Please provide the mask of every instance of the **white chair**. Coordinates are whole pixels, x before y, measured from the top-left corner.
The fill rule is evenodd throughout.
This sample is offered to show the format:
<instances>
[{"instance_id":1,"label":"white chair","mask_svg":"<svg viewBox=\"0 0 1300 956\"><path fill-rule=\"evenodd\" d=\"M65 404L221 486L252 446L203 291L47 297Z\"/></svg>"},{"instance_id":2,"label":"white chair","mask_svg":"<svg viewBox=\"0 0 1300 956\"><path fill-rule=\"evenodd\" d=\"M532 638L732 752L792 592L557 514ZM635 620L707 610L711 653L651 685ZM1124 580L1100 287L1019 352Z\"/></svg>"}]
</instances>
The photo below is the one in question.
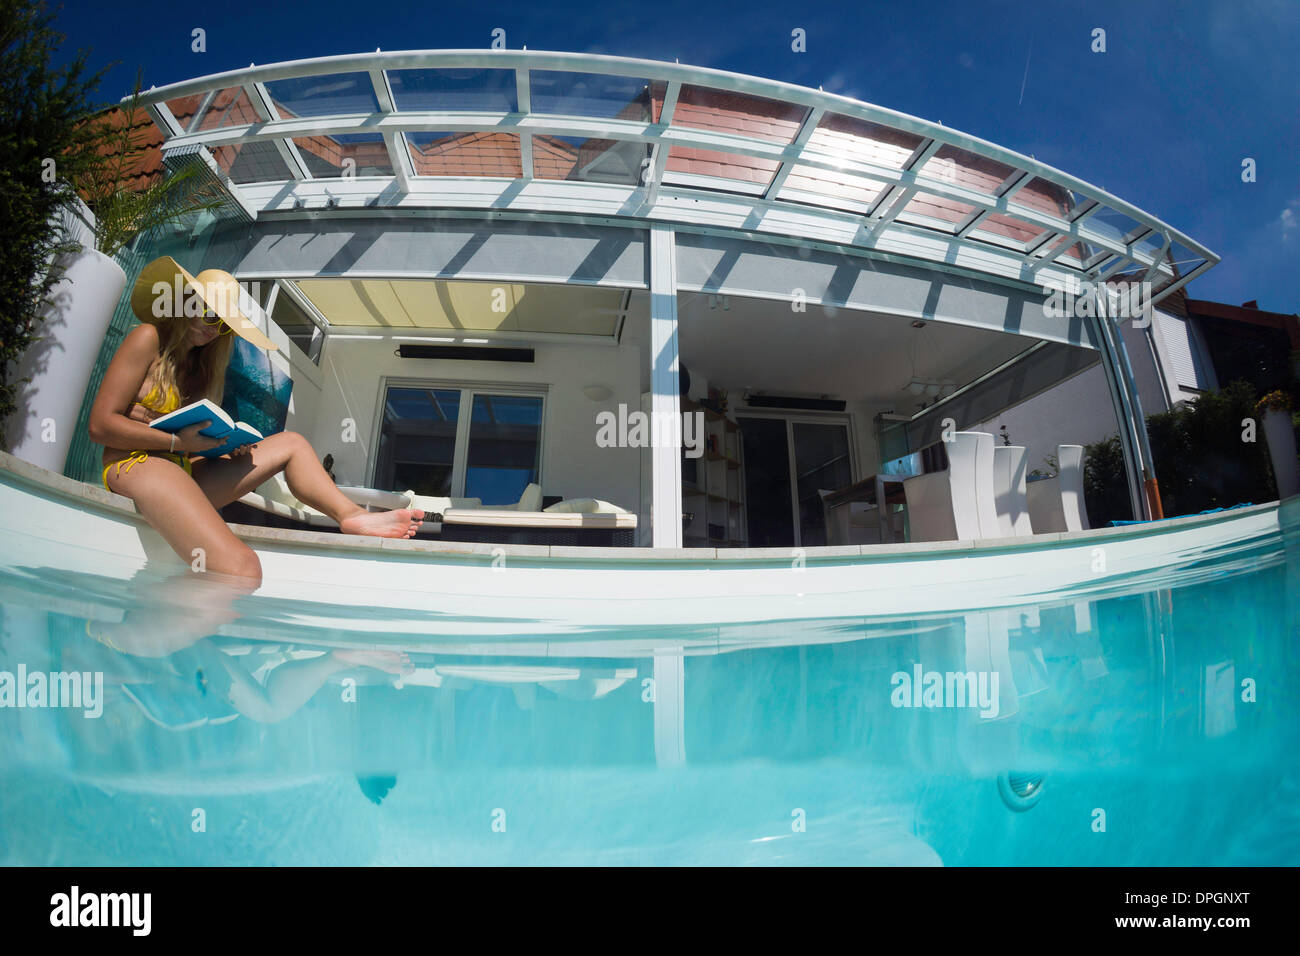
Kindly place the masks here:
<instances>
[{"instance_id":1,"label":"white chair","mask_svg":"<svg viewBox=\"0 0 1300 956\"><path fill-rule=\"evenodd\" d=\"M863 501L855 501L832 506L827 504L826 499L833 491L820 488L818 492L822 504L827 533L827 546L881 543L881 525L876 505Z\"/></svg>"},{"instance_id":2,"label":"white chair","mask_svg":"<svg viewBox=\"0 0 1300 956\"><path fill-rule=\"evenodd\" d=\"M920 475L904 481L911 541L969 540L1002 536L995 503L993 470L994 442L992 434L975 432L955 432L952 441L945 444L950 466L946 470Z\"/></svg>"},{"instance_id":3,"label":"white chair","mask_svg":"<svg viewBox=\"0 0 1300 956\"><path fill-rule=\"evenodd\" d=\"M1083 476L1083 445L1059 445L1057 451L1058 477L1029 482L1026 487L1027 505L1034 533L1064 532L1090 529L1084 497Z\"/></svg>"},{"instance_id":4,"label":"white chair","mask_svg":"<svg viewBox=\"0 0 1300 956\"><path fill-rule=\"evenodd\" d=\"M1005 537L1031 535L1033 531L1028 508L1026 488L1027 455L1025 447L996 445L994 449L993 462L995 503L1001 535Z\"/></svg>"}]
</instances>

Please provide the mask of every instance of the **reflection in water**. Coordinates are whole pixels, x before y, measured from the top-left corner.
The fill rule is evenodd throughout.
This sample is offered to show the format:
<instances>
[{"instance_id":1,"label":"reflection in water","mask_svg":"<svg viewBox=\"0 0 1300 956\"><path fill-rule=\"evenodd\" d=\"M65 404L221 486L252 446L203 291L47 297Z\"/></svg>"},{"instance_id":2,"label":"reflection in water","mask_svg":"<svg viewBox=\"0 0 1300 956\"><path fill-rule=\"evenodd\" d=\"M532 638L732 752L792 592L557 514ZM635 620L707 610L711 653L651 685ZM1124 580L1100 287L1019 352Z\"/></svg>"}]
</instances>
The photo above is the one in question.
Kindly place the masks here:
<instances>
[{"instance_id":1,"label":"reflection in water","mask_svg":"<svg viewBox=\"0 0 1300 956\"><path fill-rule=\"evenodd\" d=\"M1187 584L1136 582L1129 593L910 620L799 620L540 641L525 633L486 640L413 639L372 629L383 609L355 609L352 628L305 627L297 609L264 604L217 581L139 576L128 585L33 568L0 576L0 671L93 672L105 675L104 717L92 720L71 709L0 708L0 851L10 863L582 863L1264 863L1296 859L1297 613L1295 567L1276 540L1234 563L1181 569Z\"/></svg>"}]
</instances>

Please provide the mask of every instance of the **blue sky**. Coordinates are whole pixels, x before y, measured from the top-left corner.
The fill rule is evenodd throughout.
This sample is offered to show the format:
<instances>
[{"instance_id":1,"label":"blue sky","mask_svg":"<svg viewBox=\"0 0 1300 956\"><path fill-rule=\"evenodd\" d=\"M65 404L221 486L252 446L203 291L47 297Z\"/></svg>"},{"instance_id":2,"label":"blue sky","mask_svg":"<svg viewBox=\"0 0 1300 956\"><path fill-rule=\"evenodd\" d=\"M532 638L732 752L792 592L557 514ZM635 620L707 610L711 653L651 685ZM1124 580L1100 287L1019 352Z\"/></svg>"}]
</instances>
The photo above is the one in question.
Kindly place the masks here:
<instances>
[{"instance_id":1,"label":"blue sky","mask_svg":"<svg viewBox=\"0 0 1300 956\"><path fill-rule=\"evenodd\" d=\"M671 60L768 77L823 88L945 124L1022 152L1103 188L1170 223L1219 253L1224 261L1190 286L1192 296L1236 303L1256 298L1263 309L1300 312L1296 274L1300 261L1300 2L1293 0L1101 0L1097 2L781 2L517 3L295 2L228 0L208 6L141 0L126 5L69 0L55 18L70 48L90 47L95 66L120 60L100 90L105 99L127 94L138 68L147 87L244 66L314 56L384 50L488 47L493 28L503 28L510 48L593 52ZM207 30L207 53L190 52L190 30ZM789 36L796 26L807 33L807 53L793 53ZM1107 52L1091 52L1092 29L1106 29ZM1242 159L1256 160L1257 182L1241 182Z\"/></svg>"}]
</instances>

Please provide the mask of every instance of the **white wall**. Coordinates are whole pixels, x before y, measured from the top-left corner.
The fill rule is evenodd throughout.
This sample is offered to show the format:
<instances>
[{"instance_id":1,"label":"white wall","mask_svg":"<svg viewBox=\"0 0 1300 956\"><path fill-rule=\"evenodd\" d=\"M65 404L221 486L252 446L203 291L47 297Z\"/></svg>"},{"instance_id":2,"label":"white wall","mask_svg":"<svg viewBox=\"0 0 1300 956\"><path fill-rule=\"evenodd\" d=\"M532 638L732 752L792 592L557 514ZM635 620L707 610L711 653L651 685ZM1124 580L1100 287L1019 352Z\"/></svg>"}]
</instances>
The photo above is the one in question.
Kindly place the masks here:
<instances>
[{"instance_id":1,"label":"white wall","mask_svg":"<svg viewBox=\"0 0 1300 956\"><path fill-rule=\"evenodd\" d=\"M1006 425L1013 444L1026 446L1028 469L1048 471L1043 459L1056 453L1057 444L1088 444L1118 433L1118 422L1102 367L1099 363L1081 373L971 429L999 435L1001 426ZM1169 400L1156 361L1152 330L1154 323L1148 329L1138 329L1128 322L1121 329L1145 416L1169 409Z\"/></svg>"},{"instance_id":2,"label":"white wall","mask_svg":"<svg viewBox=\"0 0 1300 956\"><path fill-rule=\"evenodd\" d=\"M631 510L637 510L639 493L639 456L636 448L603 448L596 446L596 414L604 409L616 412L621 401L633 412L640 407L639 347L634 343L606 345L528 343L536 351L534 364L399 358L394 354L397 344L390 340L348 339L335 335L326 342L321 363L322 389L308 396L314 408L296 427L310 439L319 456L334 454L334 472L340 484L370 485L376 448L381 381L385 377L464 385L536 385L545 387L541 485L544 495L603 498ZM615 393L607 402L593 402L582 393L584 385L605 384ZM342 441L344 419L356 422L357 442Z\"/></svg>"}]
</instances>

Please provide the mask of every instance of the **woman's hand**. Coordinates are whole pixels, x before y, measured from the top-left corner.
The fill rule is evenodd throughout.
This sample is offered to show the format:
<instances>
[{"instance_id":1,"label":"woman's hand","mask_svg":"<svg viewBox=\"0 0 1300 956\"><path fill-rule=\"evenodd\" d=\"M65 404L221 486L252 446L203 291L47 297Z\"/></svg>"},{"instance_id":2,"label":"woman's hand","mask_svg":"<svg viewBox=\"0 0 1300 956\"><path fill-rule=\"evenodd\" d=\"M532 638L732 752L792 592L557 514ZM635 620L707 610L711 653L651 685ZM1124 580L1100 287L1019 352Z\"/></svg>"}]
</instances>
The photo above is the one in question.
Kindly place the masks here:
<instances>
[{"instance_id":1,"label":"woman's hand","mask_svg":"<svg viewBox=\"0 0 1300 956\"><path fill-rule=\"evenodd\" d=\"M257 443L252 443L232 449L229 453L230 457L234 458L250 454L253 449L257 447Z\"/></svg>"},{"instance_id":2,"label":"woman's hand","mask_svg":"<svg viewBox=\"0 0 1300 956\"><path fill-rule=\"evenodd\" d=\"M200 434L203 429L208 427L212 424L211 420L198 422L186 427L175 433L177 438L174 450L190 453L200 453L218 447L224 443L222 440Z\"/></svg>"}]
</instances>

